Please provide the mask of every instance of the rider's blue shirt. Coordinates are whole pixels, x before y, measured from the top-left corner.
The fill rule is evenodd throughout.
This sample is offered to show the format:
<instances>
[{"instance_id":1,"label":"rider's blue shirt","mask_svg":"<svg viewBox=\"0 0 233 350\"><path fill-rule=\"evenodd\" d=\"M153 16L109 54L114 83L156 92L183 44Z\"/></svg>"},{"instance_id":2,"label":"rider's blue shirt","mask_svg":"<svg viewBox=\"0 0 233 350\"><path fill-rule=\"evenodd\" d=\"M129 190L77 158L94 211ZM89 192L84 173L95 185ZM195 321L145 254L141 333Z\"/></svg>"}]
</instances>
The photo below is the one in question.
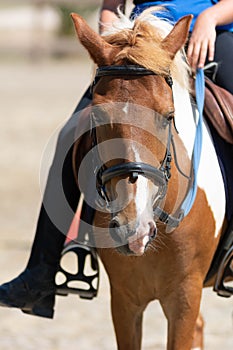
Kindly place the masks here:
<instances>
[{"instance_id":1,"label":"rider's blue shirt","mask_svg":"<svg viewBox=\"0 0 233 350\"><path fill-rule=\"evenodd\" d=\"M175 22L184 16L192 13L194 17L190 27L190 31L192 31L193 27L198 16L201 12L217 3L219 0L166 0L162 1L162 0L155 1L145 0L146 1L140 0L135 0L134 3L136 4L132 14L138 15L145 9L149 7L157 5L161 5L166 6L167 10L161 13L161 16L166 18L170 20L171 22ZM220 30L224 30L233 32L233 23L223 26L219 26L215 29Z\"/></svg>"}]
</instances>

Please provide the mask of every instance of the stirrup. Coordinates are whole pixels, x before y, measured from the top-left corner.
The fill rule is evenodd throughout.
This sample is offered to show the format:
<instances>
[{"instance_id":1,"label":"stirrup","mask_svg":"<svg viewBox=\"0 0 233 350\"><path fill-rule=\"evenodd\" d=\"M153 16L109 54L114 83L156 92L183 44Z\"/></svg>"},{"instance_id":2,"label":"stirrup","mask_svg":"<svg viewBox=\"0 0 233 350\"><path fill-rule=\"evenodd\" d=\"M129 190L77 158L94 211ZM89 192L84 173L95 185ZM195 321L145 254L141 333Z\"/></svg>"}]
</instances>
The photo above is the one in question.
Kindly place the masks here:
<instances>
[{"instance_id":1,"label":"stirrup","mask_svg":"<svg viewBox=\"0 0 233 350\"><path fill-rule=\"evenodd\" d=\"M60 284L56 283L57 288L56 293L57 295L66 296L71 293L72 294L77 294L83 299L92 299L97 296L98 289L99 283L99 267L96 250L94 248L71 241L71 242L66 245L63 250L59 268L58 274L62 275L64 282ZM72 273L67 271L61 266L62 258L69 253L75 254L77 259L77 273ZM88 273L84 270L87 266L87 262L88 258L90 258L88 266Z\"/></svg>"},{"instance_id":2,"label":"stirrup","mask_svg":"<svg viewBox=\"0 0 233 350\"><path fill-rule=\"evenodd\" d=\"M220 265L218 270L217 275L214 286L214 291L216 291L219 296L228 297L232 296L233 294L233 287L227 286L224 284L225 280L229 277L233 278L233 245L232 245L225 255Z\"/></svg>"}]
</instances>

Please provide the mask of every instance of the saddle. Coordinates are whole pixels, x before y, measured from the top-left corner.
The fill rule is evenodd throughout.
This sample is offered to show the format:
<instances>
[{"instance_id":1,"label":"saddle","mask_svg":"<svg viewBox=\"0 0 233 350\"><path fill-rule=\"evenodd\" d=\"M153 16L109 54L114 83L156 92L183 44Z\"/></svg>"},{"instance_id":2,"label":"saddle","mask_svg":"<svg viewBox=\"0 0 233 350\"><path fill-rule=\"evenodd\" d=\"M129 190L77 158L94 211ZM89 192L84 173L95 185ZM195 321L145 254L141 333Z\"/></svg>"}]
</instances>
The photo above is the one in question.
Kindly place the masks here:
<instances>
[{"instance_id":1,"label":"saddle","mask_svg":"<svg viewBox=\"0 0 233 350\"><path fill-rule=\"evenodd\" d=\"M226 141L231 144L233 144L233 95L229 92L213 83L209 78L205 77L205 96L204 115L208 123L209 121L219 135Z\"/></svg>"}]
</instances>

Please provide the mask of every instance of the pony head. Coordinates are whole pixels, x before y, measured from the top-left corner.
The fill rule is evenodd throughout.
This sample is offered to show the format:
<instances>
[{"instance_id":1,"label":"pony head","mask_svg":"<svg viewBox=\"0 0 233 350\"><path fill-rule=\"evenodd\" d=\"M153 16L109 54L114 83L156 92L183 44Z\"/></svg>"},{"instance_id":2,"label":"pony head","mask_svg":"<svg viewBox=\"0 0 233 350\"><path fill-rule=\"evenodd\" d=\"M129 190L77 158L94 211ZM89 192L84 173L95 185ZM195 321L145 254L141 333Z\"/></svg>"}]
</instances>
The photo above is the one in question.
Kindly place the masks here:
<instances>
[{"instance_id":1,"label":"pony head","mask_svg":"<svg viewBox=\"0 0 233 350\"><path fill-rule=\"evenodd\" d=\"M170 171L171 161L169 152L174 112L174 103L170 77L176 77L181 85L187 85L187 69L180 53L186 41L192 16L187 16L180 19L166 36L163 26L154 25L144 17L136 19L130 28L121 29L102 37L93 31L79 15L72 14L78 38L102 72L109 72L99 76L93 90L93 109L98 113L93 113L99 157L102 162L101 170L98 175L101 179L100 184L104 199L108 204L111 214L109 226L111 235L120 247L121 252L139 255L143 254L150 241L156 236L157 228L154 216L154 210L162 200L168 211L174 206L176 194L170 195L168 200L164 200L167 189L167 180L171 177L173 184L177 179L175 168ZM145 74L138 74L139 67ZM131 73L135 66L135 74Z\"/></svg>"}]
</instances>

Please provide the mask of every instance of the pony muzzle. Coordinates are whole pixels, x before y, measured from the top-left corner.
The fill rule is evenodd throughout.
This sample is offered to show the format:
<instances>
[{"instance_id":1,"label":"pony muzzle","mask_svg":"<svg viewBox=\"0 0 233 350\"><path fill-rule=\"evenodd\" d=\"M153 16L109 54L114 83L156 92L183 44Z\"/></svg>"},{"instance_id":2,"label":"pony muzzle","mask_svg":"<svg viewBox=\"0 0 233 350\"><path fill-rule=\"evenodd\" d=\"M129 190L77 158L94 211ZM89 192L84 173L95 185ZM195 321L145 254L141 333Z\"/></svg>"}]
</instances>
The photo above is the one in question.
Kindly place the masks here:
<instances>
[{"instance_id":1,"label":"pony muzzle","mask_svg":"<svg viewBox=\"0 0 233 350\"><path fill-rule=\"evenodd\" d=\"M112 238L119 246L128 245L131 252L137 255L143 254L149 243L156 237L157 233L157 228L155 223L153 220L149 221L146 225L141 226L139 225L133 228L128 224L121 224L118 217L116 215L110 222L109 226L110 234Z\"/></svg>"},{"instance_id":2,"label":"pony muzzle","mask_svg":"<svg viewBox=\"0 0 233 350\"><path fill-rule=\"evenodd\" d=\"M125 245L127 242L128 236L130 236L127 231L128 231L126 225L122 225L117 217L115 217L110 221L109 226L109 228L110 234L112 238L117 244L121 245Z\"/></svg>"}]
</instances>

